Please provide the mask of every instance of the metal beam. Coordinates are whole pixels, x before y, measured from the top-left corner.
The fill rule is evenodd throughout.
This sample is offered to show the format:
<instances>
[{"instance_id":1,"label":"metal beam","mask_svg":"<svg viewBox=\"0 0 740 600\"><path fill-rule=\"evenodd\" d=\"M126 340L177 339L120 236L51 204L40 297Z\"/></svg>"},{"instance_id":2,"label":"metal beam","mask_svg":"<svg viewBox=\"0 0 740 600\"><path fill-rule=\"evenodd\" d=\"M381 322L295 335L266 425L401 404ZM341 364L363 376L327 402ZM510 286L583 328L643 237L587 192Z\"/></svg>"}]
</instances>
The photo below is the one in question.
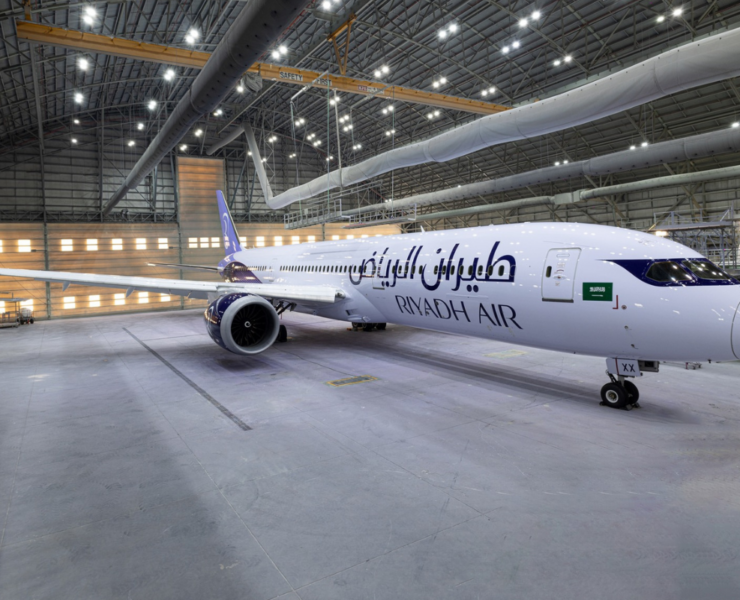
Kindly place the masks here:
<instances>
[{"instance_id":1,"label":"metal beam","mask_svg":"<svg viewBox=\"0 0 740 600\"><path fill-rule=\"evenodd\" d=\"M499 113L511 109L503 105L419 90L349 77L325 74L310 70L264 63L255 63L246 71L260 75L263 79L307 87L330 88L334 91L374 97L484 115ZM32 42L85 51L108 54L128 58L190 68L203 68L211 55L205 52L199 52L160 45L36 24L25 21L16 21L18 38Z\"/></svg>"}]
</instances>

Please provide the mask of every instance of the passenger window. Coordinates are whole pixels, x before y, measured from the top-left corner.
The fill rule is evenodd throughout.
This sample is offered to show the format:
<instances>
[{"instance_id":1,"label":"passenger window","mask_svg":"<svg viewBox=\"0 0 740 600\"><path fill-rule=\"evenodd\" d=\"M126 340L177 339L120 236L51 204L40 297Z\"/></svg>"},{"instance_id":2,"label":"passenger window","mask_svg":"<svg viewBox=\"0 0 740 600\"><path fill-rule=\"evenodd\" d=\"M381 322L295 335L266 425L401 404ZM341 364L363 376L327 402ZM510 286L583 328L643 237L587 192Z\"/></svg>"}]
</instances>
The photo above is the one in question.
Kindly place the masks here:
<instances>
[{"instance_id":1,"label":"passenger window","mask_svg":"<svg viewBox=\"0 0 740 600\"><path fill-rule=\"evenodd\" d=\"M498 276L501 277L504 275L505 268L504 265L500 265L498 271Z\"/></svg>"},{"instance_id":2,"label":"passenger window","mask_svg":"<svg viewBox=\"0 0 740 600\"><path fill-rule=\"evenodd\" d=\"M677 263L673 261L663 261L652 264L646 273L646 277L654 281L662 283L673 283L683 281L692 281L692 277Z\"/></svg>"},{"instance_id":3,"label":"passenger window","mask_svg":"<svg viewBox=\"0 0 740 600\"><path fill-rule=\"evenodd\" d=\"M487 270L487 275L490 277L493 273L493 267L494 266L490 265Z\"/></svg>"},{"instance_id":4,"label":"passenger window","mask_svg":"<svg viewBox=\"0 0 740 600\"><path fill-rule=\"evenodd\" d=\"M442 268L442 275L445 276L446 276L447 272L447 265L443 265Z\"/></svg>"},{"instance_id":5,"label":"passenger window","mask_svg":"<svg viewBox=\"0 0 740 600\"><path fill-rule=\"evenodd\" d=\"M730 280L733 278L709 260L684 260L683 265L689 269L696 276L701 279L708 280Z\"/></svg>"},{"instance_id":6,"label":"passenger window","mask_svg":"<svg viewBox=\"0 0 740 600\"><path fill-rule=\"evenodd\" d=\"M552 270L552 266L548 266L546 270L546 278L550 278L551 276Z\"/></svg>"},{"instance_id":7,"label":"passenger window","mask_svg":"<svg viewBox=\"0 0 740 600\"><path fill-rule=\"evenodd\" d=\"M468 267L468 276L472 276L473 274L473 267L472 265Z\"/></svg>"},{"instance_id":8,"label":"passenger window","mask_svg":"<svg viewBox=\"0 0 740 600\"><path fill-rule=\"evenodd\" d=\"M434 270L434 275L437 275L438 273L439 268L438 265L435 265Z\"/></svg>"},{"instance_id":9,"label":"passenger window","mask_svg":"<svg viewBox=\"0 0 740 600\"><path fill-rule=\"evenodd\" d=\"M450 267L450 274L451 276L455 274L455 267L456 266L452 265Z\"/></svg>"},{"instance_id":10,"label":"passenger window","mask_svg":"<svg viewBox=\"0 0 740 600\"><path fill-rule=\"evenodd\" d=\"M483 270L483 266L481 265L479 265L477 271L477 275L480 276L482 275Z\"/></svg>"}]
</instances>

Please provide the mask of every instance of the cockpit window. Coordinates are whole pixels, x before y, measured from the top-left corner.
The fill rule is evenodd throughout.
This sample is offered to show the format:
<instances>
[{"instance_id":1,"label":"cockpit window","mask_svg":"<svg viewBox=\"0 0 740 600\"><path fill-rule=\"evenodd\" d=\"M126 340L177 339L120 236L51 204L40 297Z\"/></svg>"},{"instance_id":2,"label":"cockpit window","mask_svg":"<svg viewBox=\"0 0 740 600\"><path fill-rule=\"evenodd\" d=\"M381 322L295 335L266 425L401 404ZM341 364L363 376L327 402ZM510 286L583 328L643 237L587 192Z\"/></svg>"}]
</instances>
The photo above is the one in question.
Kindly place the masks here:
<instances>
[{"instance_id":1,"label":"cockpit window","mask_svg":"<svg viewBox=\"0 0 740 600\"><path fill-rule=\"evenodd\" d=\"M648 270L645 276L654 281L661 283L674 283L684 281L693 281L693 278L683 269L679 263L672 261L660 261L652 264Z\"/></svg>"},{"instance_id":2,"label":"cockpit window","mask_svg":"<svg viewBox=\"0 0 740 600\"><path fill-rule=\"evenodd\" d=\"M730 280L733 278L709 260L684 260L683 265L699 278L706 280Z\"/></svg>"}]
</instances>

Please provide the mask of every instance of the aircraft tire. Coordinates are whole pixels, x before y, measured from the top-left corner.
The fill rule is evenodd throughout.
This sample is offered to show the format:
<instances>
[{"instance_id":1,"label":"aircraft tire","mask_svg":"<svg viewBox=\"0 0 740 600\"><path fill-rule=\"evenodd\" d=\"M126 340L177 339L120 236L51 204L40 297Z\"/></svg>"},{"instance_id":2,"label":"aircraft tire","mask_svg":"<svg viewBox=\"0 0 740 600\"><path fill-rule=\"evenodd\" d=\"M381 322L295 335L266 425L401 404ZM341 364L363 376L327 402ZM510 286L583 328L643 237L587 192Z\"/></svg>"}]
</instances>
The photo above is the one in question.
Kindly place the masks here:
<instances>
[{"instance_id":1,"label":"aircraft tire","mask_svg":"<svg viewBox=\"0 0 740 600\"><path fill-rule=\"evenodd\" d=\"M602 405L608 406L613 408L630 410L631 406L630 398L627 391L620 385L616 383L607 383L602 387L601 391Z\"/></svg>"},{"instance_id":2,"label":"aircraft tire","mask_svg":"<svg viewBox=\"0 0 740 600\"><path fill-rule=\"evenodd\" d=\"M375 324L373 323L367 323L363 325L363 331L367 332L371 332L375 328Z\"/></svg>"},{"instance_id":3,"label":"aircraft tire","mask_svg":"<svg viewBox=\"0 0 740 600\"><path fill-rule=\"evenodd\" d=\"M638 403L639 397L639 391L636 385L630 381L625 381L623 385L625 390L626 390L630 397L630 403L634 405Z\"/></svg>"},{"instance_id":4,"label":"aircraft tire","mask_svg":"<svg viewBox=\"0 0 740 600\"><path fill-rule=\"evenodd\" d=\"M276 339L276 342L281 343L287 342L287 330L285 326L281 324L279 327L279 330L278 335Z\"/></svg>"}]
</instances>

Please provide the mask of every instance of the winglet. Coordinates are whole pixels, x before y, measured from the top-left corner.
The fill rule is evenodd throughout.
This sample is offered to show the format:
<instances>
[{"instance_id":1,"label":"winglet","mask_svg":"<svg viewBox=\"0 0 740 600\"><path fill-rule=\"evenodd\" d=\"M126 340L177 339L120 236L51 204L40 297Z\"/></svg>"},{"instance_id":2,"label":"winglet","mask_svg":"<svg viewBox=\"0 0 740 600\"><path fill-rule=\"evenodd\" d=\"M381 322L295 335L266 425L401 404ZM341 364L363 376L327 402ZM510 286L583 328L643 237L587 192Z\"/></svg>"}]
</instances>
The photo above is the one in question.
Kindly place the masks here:
<instances>
[{"instance_id":1,"label":"winglet","mask_svg":"<svg viewBox=\"0 0 740 600\"><path fill-rule=\"evenodd\" d=\"M218 190L217 195L221 225L223 234L223 240L225 252L227 256L234 253L242 250L236 230L227 205L224 199L222 191Z\"/></svg>"}]
</instances>

